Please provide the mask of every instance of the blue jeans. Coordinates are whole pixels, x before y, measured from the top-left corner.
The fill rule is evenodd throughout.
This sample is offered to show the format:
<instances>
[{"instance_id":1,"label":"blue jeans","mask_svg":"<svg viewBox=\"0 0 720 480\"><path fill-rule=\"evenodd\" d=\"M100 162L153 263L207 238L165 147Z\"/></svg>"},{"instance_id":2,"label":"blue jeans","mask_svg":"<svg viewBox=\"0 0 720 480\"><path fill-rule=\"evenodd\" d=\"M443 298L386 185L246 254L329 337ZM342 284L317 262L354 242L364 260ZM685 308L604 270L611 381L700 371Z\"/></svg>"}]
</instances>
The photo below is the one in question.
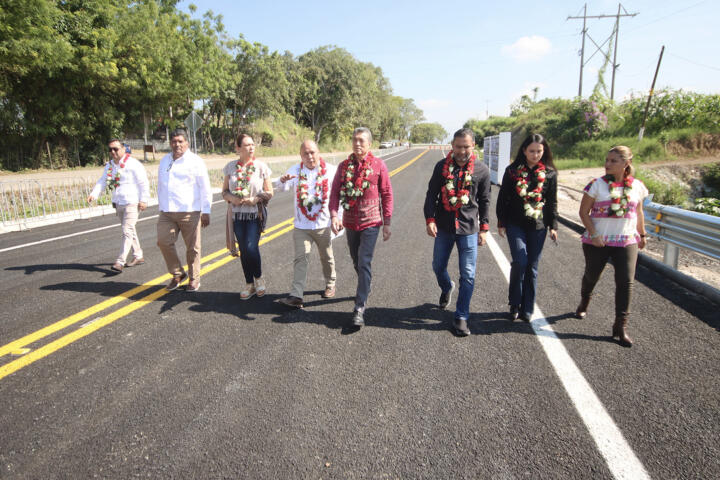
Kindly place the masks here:
<instances>
[{"instance_id":1,"label":"blue jeans","mask_svg":"<svg viewBox=\"0 0 720 480\"><path fill-rule=\"evenodd\" d=\"M538 266L548 229L528 229L510 224L505 227L512 259L509 282L509 305L519 307L521 312L533 315L537 284Z\"/></svg>"},{"instance_id":2,"label":"blue jeans","mask_svg":"<svg viewBox=\"0 0 720 480\"><path fill-rule=\"evenodd\" d=\"M447 267L453 246L457 245L459 261L460 285L456 305L455 318L468 320L469 314L469 308L474 286L475 273L476 267L478 234L459 235L441 230L438 230L434 245L432 267L442 292L447 293L451 287L451 280L447 271Z\"/></svg>"},{"instance_id":3,"label":"blue jeans","mask_svg":"<svg viewBox=\"0 0 720 480\"><path fill-rule=\"evenodd\" d=\"M363 230L357 231L346 229L348 247L358 279L354 309L363 312L370 294L372 273L371 268L371 264L378 235L381 227L369 227Z\"/></svg>"},{"instance_id":4,"label":"blue jeans","mask_svg":"<svg viewBox=\"0 0 720 480\"><path fill-rule=\"evenodd\" d=\"M253 283L254 279L262 277L260 250L259 252L260 224L258 220L241 220L235 219L233 223L234 232L237 239L240 253L240 257L246 283Z\"/></svg>"}]
</instances>

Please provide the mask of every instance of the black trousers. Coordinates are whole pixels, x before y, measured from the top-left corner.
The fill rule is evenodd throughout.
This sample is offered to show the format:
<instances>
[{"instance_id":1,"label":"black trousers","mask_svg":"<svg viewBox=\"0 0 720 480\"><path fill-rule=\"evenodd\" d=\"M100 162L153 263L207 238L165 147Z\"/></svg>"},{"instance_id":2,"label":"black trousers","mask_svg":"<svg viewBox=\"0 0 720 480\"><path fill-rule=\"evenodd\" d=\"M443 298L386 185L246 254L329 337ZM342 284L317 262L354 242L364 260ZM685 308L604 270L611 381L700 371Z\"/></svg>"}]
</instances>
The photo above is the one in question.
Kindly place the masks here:
<instances>
[{"instance_id":1,"label":"black trousers","mask_svg":"<svg viewBox=\"0 0 720 480\"><path fill-rule=\"evenodd\" d=\"M629 307L634 279L638 254L638 245L634 244L623 247L614 247L610 246L600 247L584 243L582 244L586 264L581 286L581 295L586 298L591 295L596 284L609 259L611 259L614 267L616 289L615 294L615 317L626 317L629 313Z\"/></svg>"}]
</instances>

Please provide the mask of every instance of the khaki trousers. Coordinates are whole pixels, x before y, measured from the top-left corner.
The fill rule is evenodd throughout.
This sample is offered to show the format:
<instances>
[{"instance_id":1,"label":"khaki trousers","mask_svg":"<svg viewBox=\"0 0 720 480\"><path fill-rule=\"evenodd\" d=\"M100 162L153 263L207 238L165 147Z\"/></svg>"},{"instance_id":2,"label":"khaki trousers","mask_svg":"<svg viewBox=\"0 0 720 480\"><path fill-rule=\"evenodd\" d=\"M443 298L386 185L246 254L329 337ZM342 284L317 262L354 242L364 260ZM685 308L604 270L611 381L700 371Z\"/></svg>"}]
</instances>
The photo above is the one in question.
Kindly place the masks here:
<instances>
[{"instance_id":1,"label":"khaki trousers","mask_svg":"<svg viewBox=\"0 0 720 480\"><path fill-rule=\"evenodd\" d=\"M157 227L157 244L165 260L169 273L173 275L182 275L183 269L175 245L179 232L182 236L186 247L186 255L188 267L188 273L191 281L200 278L201 238L200 212L195 212L160 212Z\"/></svg>"},{"instance_id":2,"label":"khaki trousers","mask_svg":"<svg viewBox=\"0 0 720 480\"><path fill-rule=\"evenodd\" d=\"M295 255L294 262L294 273L293 282L290 295L295 297L302 298L305 288L307 276L307 268L312 247L313 242L317 244L322 266L326 287L334 287L336 279L335 265L331 241L331 229L327 227L320 229L313 230L295 228L293 232L294 246Z\"/></svg>"},{"instance_id":3,"label":"khaki trousers","mask_svg":"<svg viewBox=\"0 0 720 480\"><path fill-rule=\"evenodd\" d=\"M137 204L127 204L125 205L117 205L116 209L116 213L120 220L123 235L121 249L117 259L118 263L125 265L126 260L132 248L135 258L143 258L143 252L140 246L136 230L136 225L139 214Z\"/></svg>"}]
</instances>

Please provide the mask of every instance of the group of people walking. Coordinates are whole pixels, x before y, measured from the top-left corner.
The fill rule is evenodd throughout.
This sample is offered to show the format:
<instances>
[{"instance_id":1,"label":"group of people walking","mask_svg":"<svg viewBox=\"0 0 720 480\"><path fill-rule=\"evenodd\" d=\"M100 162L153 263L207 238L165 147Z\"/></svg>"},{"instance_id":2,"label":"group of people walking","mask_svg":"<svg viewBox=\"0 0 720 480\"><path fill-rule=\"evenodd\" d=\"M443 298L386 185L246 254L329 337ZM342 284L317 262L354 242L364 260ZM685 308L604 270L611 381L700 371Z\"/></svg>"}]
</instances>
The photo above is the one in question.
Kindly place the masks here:
<instances>
[{"instance_id":1,"label":"group of people walking","mask_svg":"<svg viewBox=\"0 0 720 480\"><path fill-rule=\"evenodd\" d=\"M371 288L372 261L378 236L390 240L394 194L385 162L371 153L372 133L362 126L353 131L351 154L336 167L321 158L316 143L309 140L301 143L300 159L272 184L270 167L254 157L255 145L251 136L241 133L236 140L237 159L225 164L222 197L228 204L226 221L227 245L232 254L240 256L245 282L240 292L241 300L265 296L259 241L267 221L267 206L275 188L294 191L294 271L290 294L278 301L289 308L302 308L309 258L313 243L317 245L325 283L322 298L333 298L336 291L336 270L331 240L344 233L358 279L351 324L361 328ZM458 290L452 330L461 337L471 334L467 324L474 285L478 246L486 245L489 228L490 171L475 155L474 133L467 128L455 132L448 155L433 167L423 207L427 234L434 239L432 267L441 292L438 307L445 310ZM575 317L585 319L592 292L609 258L613 260L616 286L615 319L612 332L623 346L633 345L626 331L638 249L646 245L642 202L648 193L643 183L633 178L632 151L621 145L608 152L605 165L606 174L587 184L579 213L586 230L582 238L586 266L581 285L581 299ZM550 147L544 137L536 133L524 139L513 162L504 172L496 206L499 236L507 237L512 258L508 293L509 319L531 321L535 303L539 263L546 237L557 242L557 172ZM201 228L209 225L212 195L206 167L202 159L190 151L186 132L181 129L171 133L172 152L161 160L158 172L159 219L157 224L158 244L172 278L165 289L174 291L188 278L186 292L196 292L200 287ZM112 269L121 272L124 267L145 263L135 230L137 212L146 208L149 195L147 177L141 163L129 156L117 139L109 143L111 159L88 199L92 202L105 187L113 190L113 200L122 223L123 236L122 249ZM454 246L458 250L459 286L452 280L446 269ZM175 246L179 233L186 244L188 272L183 271ZM132 248L135 259L125 263Z\"/></svg>"}]
</instances>

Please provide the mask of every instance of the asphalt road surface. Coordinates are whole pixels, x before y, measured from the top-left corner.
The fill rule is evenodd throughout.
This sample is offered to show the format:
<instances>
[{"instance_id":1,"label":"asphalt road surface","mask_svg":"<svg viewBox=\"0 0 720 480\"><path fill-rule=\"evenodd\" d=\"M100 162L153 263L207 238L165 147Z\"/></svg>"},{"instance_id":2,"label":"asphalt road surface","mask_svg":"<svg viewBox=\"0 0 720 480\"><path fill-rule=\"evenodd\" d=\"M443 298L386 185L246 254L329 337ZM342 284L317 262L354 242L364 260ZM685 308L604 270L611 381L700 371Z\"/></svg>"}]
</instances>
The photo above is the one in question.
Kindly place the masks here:
<instances>
[{"instance_id":1,"label":"asphalt road surface","mask_svg":"<svg viewBox=\"0 0 720 480\"><path fill-rule=\"evenodd\" d=\"M343 236L334 242L338 276L337 297L326 301L319 296L324 286L317 253L313 254L304 309L292 311L275 302L290 289L292 273L291 193L280 193L271 201L269 228L261 248L268 295L241 302L242 266L224 251L224 205L216 195L210 226L203 231L203 274L200 292L164 292L165 266L156 244L155 209L144 212L138 228L147 263L115 275L110 272L121 232L113 215L0 236L0 478L316 478L537 479L627 478L720 479L720 315L716 306L640 266L637 272L629 330L636 345L626 349L611 340L614 286L611 266L603 273L586 320L573 319L584 264L578 235L561 225L558 246L548 240L541 260L538 305L532 324L506 320L508 243L496 235L479 252L469 337L459 338L449 330L452 313L435 308L440 293L431 269L432 240L425 233L422 205L431 168L441 157L440 151L412 150L386 157L392 176L395 198L391 240L378 242L373 267L373 289L362 330L349 328L356 278ZM452 254L450 273L457 279L457 255Z\"/></svg>"}]
</instances>

